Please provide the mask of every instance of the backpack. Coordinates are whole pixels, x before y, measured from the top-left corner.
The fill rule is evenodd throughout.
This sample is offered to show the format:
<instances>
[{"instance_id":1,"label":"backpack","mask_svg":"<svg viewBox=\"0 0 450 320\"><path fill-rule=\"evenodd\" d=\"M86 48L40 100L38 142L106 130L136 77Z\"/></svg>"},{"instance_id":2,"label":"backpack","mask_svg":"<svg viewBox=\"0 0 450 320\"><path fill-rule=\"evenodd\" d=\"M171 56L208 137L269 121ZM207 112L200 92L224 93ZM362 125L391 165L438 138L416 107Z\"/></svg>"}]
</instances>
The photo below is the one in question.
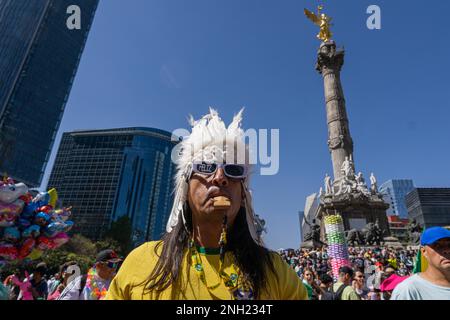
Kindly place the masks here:
<instances>
[{"instance_id":1,"label":"backpack","mask_svg":"<svg viewBox=\"0 0 450 320\"><path fill-rule=\"evenodd\" d=\"M341 300L343 292L347 286L347 285L342 284L339 288L335 293L332 285L331 290L326 292L322 294L321 299L322 300Z\"/></svg>"}]
</instances>

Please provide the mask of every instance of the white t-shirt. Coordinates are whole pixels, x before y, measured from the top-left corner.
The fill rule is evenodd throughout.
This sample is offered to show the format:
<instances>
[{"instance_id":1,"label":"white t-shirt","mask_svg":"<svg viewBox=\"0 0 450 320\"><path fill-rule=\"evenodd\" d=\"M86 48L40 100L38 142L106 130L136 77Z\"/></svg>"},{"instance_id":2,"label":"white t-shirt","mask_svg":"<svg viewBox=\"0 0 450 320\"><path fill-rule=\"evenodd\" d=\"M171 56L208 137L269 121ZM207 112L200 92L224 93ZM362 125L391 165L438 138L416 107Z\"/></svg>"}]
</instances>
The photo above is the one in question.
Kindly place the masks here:
<instances>
[{"instance_id":1,"label":"white t-shirt","mask_svg":"<svg viewBox=\"0 0 450 320\"><path fill-rule=\"evenodd\" d=\"M59 296L57 300L85 300L83 294L80 294L81 286L81 282L82 276L79 276L70 282L62 292L60 296Z\"/></svg>"},{"instance_id":2,"label":"white t-shirt","mask_svg":"<svg viewBox=\"0 0 450 320\"><path fill-rule=\"evenodd\" d=\"M450 300L450 287L444 287L436 285L422 278L419 274L416 274L400 283L394 290L392 295L391 300Z\"/></svg>"},{"instance_id":3,"label":"white t-shirt","mask_svg":"<svg viewBox=\"0 0 450 320\"><path fill-rule=\"evenodd\" d=\"M60 296L57 300L94 300L91 294L91 290L85 285L80 295L81 286L81 282L82 276L79 276L68 285L63 291ZM99 289L101 291L104 289L108 290L111 281L103 279L97 276L95 276L96 285Z\"/></svg>"}]
</instances>

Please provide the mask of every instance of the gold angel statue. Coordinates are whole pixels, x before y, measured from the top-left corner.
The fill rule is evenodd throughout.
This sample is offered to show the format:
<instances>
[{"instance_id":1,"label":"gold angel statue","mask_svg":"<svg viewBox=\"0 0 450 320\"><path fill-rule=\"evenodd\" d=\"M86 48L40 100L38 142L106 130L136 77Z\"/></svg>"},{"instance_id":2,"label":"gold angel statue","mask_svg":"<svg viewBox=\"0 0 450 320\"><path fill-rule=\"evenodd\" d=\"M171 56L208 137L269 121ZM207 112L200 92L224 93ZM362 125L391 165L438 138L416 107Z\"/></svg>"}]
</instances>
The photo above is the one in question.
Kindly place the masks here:
<instances>
[{"instance_id":1,"label":"gold angel statue","mask_svg":"<svg viewBox=\"0 0 450 320\"><path fill-rule=\"evenodd\" d=\"M323 10L323 6L319 6L318 9L317 15L314 13L306 9L304 10L305 14L312 22L320 27L320 31L318 35L316 37L324 42L330 41L333 35L330 29L332 18L321 12Z\"/></svg>"}]
</instances>

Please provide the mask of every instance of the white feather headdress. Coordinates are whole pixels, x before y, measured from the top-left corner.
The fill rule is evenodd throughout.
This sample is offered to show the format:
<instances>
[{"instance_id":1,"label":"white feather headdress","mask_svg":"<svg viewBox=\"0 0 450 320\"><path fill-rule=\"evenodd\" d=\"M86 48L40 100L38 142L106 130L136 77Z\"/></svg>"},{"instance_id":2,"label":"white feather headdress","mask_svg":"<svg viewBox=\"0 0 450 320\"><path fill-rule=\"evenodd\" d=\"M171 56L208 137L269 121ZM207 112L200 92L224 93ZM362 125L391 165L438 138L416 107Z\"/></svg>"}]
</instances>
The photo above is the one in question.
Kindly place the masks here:
<instances>
[{"instance_id":1,"label":"white feather headdress","mask_svg":"<svg viewBox=\"0 0 450 320\"><path fill-rule=\"evenodd\" d=\"M210 108L210 112L197 121L190 117L190 123L192 127L192 133L181 141L178 147L179 152L177 159L173 159L176 164L175 189L174 203L171 212L166 228L166 232L170 232L179 222L180 216L183 220L186 225L184 214L184 205L187 200L188 188L188 184L192 171L192 163L197 161L212 162L221 162L232 159L238 163L246 163L250 166L246 160L247 152L252 152L247 147L245 143L245 133L241 127L243 108L234 118L230 125L227 128L215 109ZM260 243L256 232L253 206L251 193L249 189L249 176L242 182L242 186L245 196L244 200L248 225L251 235L256 242Z\"/></svg>"}]
</instances>

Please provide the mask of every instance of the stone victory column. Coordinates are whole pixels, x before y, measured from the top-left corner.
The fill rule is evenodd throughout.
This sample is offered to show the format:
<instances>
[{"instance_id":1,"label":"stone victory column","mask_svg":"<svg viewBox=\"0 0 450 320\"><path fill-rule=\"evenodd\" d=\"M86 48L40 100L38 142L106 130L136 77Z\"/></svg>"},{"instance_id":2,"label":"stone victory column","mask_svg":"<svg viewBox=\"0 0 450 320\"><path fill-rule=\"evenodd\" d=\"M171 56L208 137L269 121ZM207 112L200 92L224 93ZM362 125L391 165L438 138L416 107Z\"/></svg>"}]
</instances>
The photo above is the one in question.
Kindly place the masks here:
<instances>
[{"instance_id":1,"label":"stone victory column","mask_svg":"<svg viewBox=\"0 0 450 320\"><path fill-rule=\"evenodd\" d=\"M389 235L389 228L387 220L386 211L389 207L384 201L378 190L376 179L372 172L370 179L372 185L369 189L361 172L356 175L353 154L353 142L350 132L343 90L340 78L340 74L344 61L345 51L337 48L336 43L332 39L330 27L331 18L321 12L323 7L319 6L317 15L305 9L305 15L321 28L317 38L322 41L318 51L316 69L323 76L328 129L329 138L328 143L333 166L334 182L327 173L324 181L325 191L321 190L319 197L319 204L316 216L320 221L325 214L340 214L343 218L345 230L352 234L363 235L378 230L380 237ZM321 239L324 240L324 226L321 222ZM355 230L364 226L367 226L362 230Z\"/></svg>"}]
</instances>

